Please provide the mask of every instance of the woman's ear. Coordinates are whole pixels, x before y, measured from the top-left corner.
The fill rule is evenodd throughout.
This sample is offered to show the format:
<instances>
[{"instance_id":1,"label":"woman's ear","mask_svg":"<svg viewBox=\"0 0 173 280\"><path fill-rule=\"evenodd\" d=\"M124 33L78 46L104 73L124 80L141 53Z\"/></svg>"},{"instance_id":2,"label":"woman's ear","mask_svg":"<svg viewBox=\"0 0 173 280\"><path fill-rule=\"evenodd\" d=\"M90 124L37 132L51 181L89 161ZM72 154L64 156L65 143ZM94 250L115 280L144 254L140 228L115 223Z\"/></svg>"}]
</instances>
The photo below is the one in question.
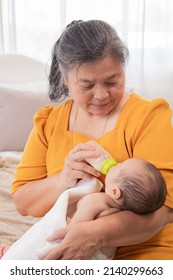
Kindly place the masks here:
<instances>
[{"instance_id":1,"label":"woman's ear","mask_svg":"<svg viewBox=\"0 0 173 280\"><path fill-rule=\"evenodd\" d=\"M64 74L61 75L63 75L63 79L64 85L68 87L68 76Z\"/></svg>"},{"instance_id":2,"label":"woman's ear","mask_svg":"<svg viewBox=\"0 0 173 280\"><path fill-rule=\"evenodd\" d=\"M67 86L67 79L64 78L64 85Z\"/></svg>"},{"instance_id":3,"label":"woman's ear","mask_svg":"<svg viewBox=\"0 0 173 280\"><path fill-rule=\"evenodd\" d=\"M117 187L114 187L112 190L113 199L116 200L120 198L121 198L121 193L122 195L121 190L121 189Z\"/></svg>"},{"instance_id":4,"label":"woman's ear","mask_svg":"<svg viewBox=\"0 0 173 280\"><path fill-rule=\"evenodd\" d=\"M67 83L67 79L64 78L64 87L66 92L70 91L68 89Z\"/></svg>"}]
</instances>

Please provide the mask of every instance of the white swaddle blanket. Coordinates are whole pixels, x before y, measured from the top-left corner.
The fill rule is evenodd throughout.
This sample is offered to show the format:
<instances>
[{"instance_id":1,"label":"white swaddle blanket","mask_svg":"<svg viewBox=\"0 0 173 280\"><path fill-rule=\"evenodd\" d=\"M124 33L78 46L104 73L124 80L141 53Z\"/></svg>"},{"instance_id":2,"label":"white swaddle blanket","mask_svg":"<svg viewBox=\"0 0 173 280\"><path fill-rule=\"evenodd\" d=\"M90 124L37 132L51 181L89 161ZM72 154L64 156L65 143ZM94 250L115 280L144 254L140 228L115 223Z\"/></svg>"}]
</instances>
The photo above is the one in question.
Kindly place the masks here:
<instances>
[{"instance_id":1,"label":"white swaddle blanket","mask_svg":"<svg viewBox=\"0 0 173 280\"><path fill-rule=\"evenodd\" d=\"M47 237L48 237L57 230L63 228L67 226L67 211L69 202L72 203L76 202L85 195L89 193L96 192L100 192L103 185L97 178L92 180L82 180L77 183L75 187L67 189L59 198L55 204L47 214L39 221L35 224L17 241L12 245L1 259L2 260L37 260L42 258L55 247L57 246L58 241L54 242L50 242L46 241Z\"/></svg>"}]
</instances>

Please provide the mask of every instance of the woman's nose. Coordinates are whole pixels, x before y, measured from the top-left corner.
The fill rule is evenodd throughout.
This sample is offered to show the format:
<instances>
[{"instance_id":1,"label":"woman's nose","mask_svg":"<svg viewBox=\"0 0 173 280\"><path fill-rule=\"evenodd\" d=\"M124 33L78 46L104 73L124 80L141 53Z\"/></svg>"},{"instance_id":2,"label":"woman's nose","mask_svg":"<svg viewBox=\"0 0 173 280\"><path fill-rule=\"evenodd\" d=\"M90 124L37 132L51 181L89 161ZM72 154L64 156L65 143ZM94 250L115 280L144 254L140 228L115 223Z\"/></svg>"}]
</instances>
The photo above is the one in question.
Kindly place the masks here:
<instances>
[{"instance_id":1,"label":"woman's nose","mask_svg":"<svg viewBox=\"0 0 173 280\"><path fill-rule=\"evenodd\" d=\"M109 93L106 87L101 86L97 86L93 89L94 91L94 98L101 100L102 100L106 99L109 95Z\"/></svg>"}]
</instances>

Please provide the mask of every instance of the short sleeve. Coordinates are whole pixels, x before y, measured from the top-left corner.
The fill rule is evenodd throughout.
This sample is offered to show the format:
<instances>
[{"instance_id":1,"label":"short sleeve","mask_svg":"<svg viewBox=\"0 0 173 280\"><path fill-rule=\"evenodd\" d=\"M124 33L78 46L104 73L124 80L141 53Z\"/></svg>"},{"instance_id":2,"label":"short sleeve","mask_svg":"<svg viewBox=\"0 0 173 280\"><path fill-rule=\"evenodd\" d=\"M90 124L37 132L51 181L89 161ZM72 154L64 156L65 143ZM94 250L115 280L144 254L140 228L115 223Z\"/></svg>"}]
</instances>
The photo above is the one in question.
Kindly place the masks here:
<instances>
[{"instance_id":1,"label":"short sleeve","mask_svg":"<svg viewBox=\"0 0 173 280\"><path fill-rule=\"evenodd\" d=\"M15 192L20 186L30 181L39 179L47 177L46 161L46 157L48 145L48 131L46 131L46 125L54 107L52 106L45 106L37 111L34 118L34 127L30 134L26 144L22 158L20 163L17 168L14 181L12 185L11 192Z\"/></svg>"},{"instance_id":2,"label":"short sleeve","mask_svg":"<svg viewBox=\"0 0 173 280\"><path fill-rule=\"evenodd\" d=\"M161 99L157 99L150 102L149 103L144 114L138 122L138 125L135 134L133 146L134 148L133 153L133 157L140 157L145 159L149 161L155 165L161 172L165 179L167 186L167 194L166 205L173 208L173 127L171 121L172 112L168 104L165 100Z\"/></svg>"}]
</instances>

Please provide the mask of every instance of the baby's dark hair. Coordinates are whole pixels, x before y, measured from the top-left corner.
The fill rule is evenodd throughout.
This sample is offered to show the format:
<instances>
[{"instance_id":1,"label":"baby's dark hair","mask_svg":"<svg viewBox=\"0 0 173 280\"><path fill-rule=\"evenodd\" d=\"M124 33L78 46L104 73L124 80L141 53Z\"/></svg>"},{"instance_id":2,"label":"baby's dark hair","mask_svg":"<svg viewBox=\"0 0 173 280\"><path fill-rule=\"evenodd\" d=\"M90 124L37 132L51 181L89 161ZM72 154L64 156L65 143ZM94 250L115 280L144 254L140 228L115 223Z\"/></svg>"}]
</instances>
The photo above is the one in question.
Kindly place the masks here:
<instances>
[{"instance_id":1,"label":"baby's dark hair","mask_svg":"<svg viewBox=\"0 0 173 280\"><path fill-rule=\"evenodd\" d=\"M162 207L165 201L167 192L166 185L165 181L160 171L152 164L144 160L143 159L144 165L144 171L143 176L139 176L139 174L135 175L128 174L128 172L123 171L120 175L120 187L122 194L122 206L123 210L127 210L132 211L139 214L148 214L153 212L157 210Z\"/></svg>"},{"instance_id":2,"label":"baby's dark hair","mask_svg":"<svg viewBox=\"0 0 173 280\"><path fill-rule=\"evenodd\" d=\"M52 51L52 60L49 78L49 83L50 87L49 92L49 96L51 100L58 101L60 98L68 96L68 90L64 83L64 79L67 75L69 70L71 70L79 66L83 63L96 61L102 59L108 55L111 55L119 59L120 62L124 65L127 61L129 53L127 47L123 43L117 34L114 28L107 23L103 21L99 20L90 20L86 21L78 20L79 21L74 21L68 24L66 28L55 44Z\"/></svg>"}]
</instances>

